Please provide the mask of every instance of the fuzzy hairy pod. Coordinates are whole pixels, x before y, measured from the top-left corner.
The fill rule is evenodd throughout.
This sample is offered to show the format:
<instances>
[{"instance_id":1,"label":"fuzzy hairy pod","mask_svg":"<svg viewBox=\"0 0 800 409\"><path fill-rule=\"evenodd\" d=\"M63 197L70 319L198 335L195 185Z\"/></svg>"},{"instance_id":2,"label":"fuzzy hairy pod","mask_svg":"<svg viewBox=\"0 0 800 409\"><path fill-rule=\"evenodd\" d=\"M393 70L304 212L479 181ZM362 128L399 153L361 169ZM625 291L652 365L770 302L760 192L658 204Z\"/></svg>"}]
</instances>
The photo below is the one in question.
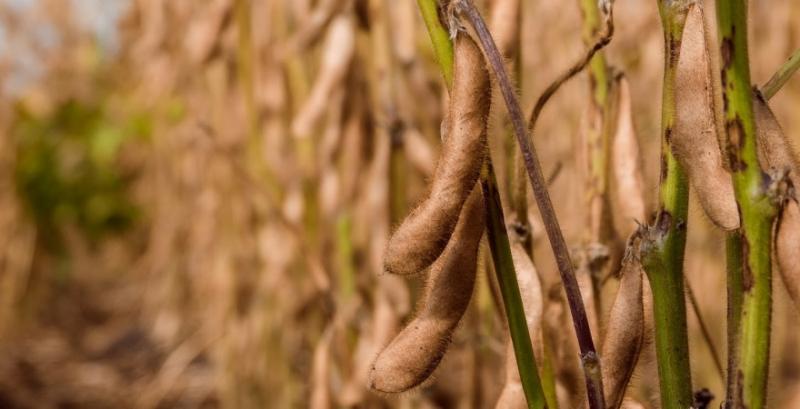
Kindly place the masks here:
<instances>
[{"instance_id":1,"label":"fuzzy hairy pod","mask_svg":"<svg viewBox=\"0 0 800 409\"><path fill-rule=\"evenodd\" d=\"M646 218L646 207L644 199L644 187L640 148L633 122L630 87L626 77L619 76L616 82L617 94L618 92L616 127L613 137L611 151L612 172L616 193L616 203L620 211L614 217L622 222L621 231L623 237L633 232L637 227L637 221L644 222Z\"/></svg>"},{"instance_id":2,"label":"fuzzy hairy pod","mask_svg":"<svg viewBox=\"0 0 800 409\"><path fill-rule=\"evenodd\" d=\"M789 177L795 190L800 188L800 167L793 148L768 105L758 93L753 100L755 118L756 116L759 157L762 166L766 169L772 170L789 171ZM800 207L794 198L786 201L780 216L777 220L776 237L774 246L776 260L785 286L795 306L800 307Z\"/></svg>"},{"instance_id":3,"label":"fuzzy hairy pod","mask_svg":"<svg viewBox=\"0 0 800 409\"><path fill-rule=\"evenodd\" d=\"M517 241L511 244L511 251L529 334L533 343L541 337L541 323L544 306L541 284L538 273L531 259L521 243ZM506 378L504 387L495 405L495 409L520 409L527 408L527 402L522 385L511 339L507 339L506 353Z\"/></svg>"},{"instance_id":4,"label":"fuzzy hairy pod","mask_svg":"<svg viewBox=\"0 0 800 409\"><path fill-rule=\"evenodd\" d=\"M694 189L702 207L713 223L725 230L732 230L739 227L739 217L735 199L732 179L725 166L718 140L714 111L714 101L709 54L706 41L702 7L692 4L687 16L682 39L679 59L675 79L676 120L670 136L673 152L680 163L687 171L690 183Z\"/></svg>"},{"instance_id":5,"label":"fuzzy hairy pod","mask_svg":"<svg viewBox=\"0 0 800 409\"><path fill-rule=\"evenodd\" d=\"M404 220L391 237L385 253L384 266L386 271L393 274L407 275L421 272L435 261L445 248L453 232L463 205L477 181L487 150L487 126L491 96L489 78L480 49L467 35L459 35L455 41L454 78L448 116L448 135L442 147L442 153L436 168L429 196Z\"/></svg>"},{"instance_id":6,"label":"fuzzy hairy pod","mask_svg":"<svg viewBox=\"0 0 800 409\"><path fill-rule=\"evenodd\" d=\"M452 335L468 306L472 294L476 276L478 248L484 227L484 216L482 198L479 188L475 188L468 199L451 240L439 259L432 265L418 315L408 324L378 356L372 366L369 378L369 384L372 389L382 392L395 393L406 391L424 382L439 364L450 342Z\"/></svg>"},{"instance_id":7,"label":"fuzzy hairy pod","mask_svg":"<svg viewBox=\"0 0 800 409\"><path fill-rule=\"evenodd\" d=\"M632 255L623 260L620 285L611 312L601 352L601 356L604 363L602 367L602 377L606 397L607 407L611 409L621 408L625 391L637 363L644 339L643 280L643 272L641 264Z\"/></svg>"}]
</instances>

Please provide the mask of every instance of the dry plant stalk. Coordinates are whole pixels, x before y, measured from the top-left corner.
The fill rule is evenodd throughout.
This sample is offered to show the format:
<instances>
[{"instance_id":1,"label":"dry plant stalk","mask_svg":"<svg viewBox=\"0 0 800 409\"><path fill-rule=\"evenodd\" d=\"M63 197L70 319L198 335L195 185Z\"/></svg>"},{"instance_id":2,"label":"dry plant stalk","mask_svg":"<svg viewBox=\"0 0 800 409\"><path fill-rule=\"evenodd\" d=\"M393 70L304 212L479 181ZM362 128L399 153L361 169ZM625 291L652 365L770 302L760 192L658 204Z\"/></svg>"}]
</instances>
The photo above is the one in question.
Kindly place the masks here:
<instances>
[{"instance_id":1,"label":"dry plant stalk","mask_svg":"<svg viewBox=\"0 0 800 409\"><path fill-rule=\"evenodd\" d=\"M541 344L541 323L544 306L540 279L534 264L520 240L516 240L511 246L511 252L516 273L530 338L532 342ZM523 389L511 339L508 339L506 343L505 385L495 405L495 409L512 409L528 407Z\"/></svg>"},{"instance_id":2,"label":"dry plant stalk","mask_svg":"<svg viewBox=\"0 0 800 409\"><path fill-rule=\"evenodd\" d=\"M384 263L386 271L393 274L406 275L420 273L438 258L449 241L465 200L477 181L487 151L487 126L491 95L489 77L479 48L468 36L460 35L455 42L454 80L448 117L448 136L444 142L441 156L434 175L430 194L402 223L393 234L386 249Z\"/></svg>"},{"instance_id":3,"label":"dry plant stalk","mask_svg":"<svg viewBox=\"0 0 800 409\"><path fill-rule=\"evenodd\" d=\"M644 339L643 282L643 271L640 263L629 247L620 272L621 280L615 301L612 307L604 341L601 350L601 355L604 361L602 372L607 408L614 409L621 407L626 388L630 380L637 363Z\"/></svg>"},{"instance_id":4,"label":"dry plant stalk","mask_svg":"<svg viewBox=\"0 0 800 409\"><path fill-rule=\"evenodd\" d=\"M733 230L739 226L739 217L736 205L732 180L725 167L717 136L714 108L711 69L705 33L703 11L701 7L695 6L688 12L682 38L675 82L675 98L677 109L675 124L671 135L673 151L677 159L686 170L690 181L705 212L716 225L725 230Z\"/></svg>"},{"instance_id":5,"label":"dry plant stalk","mask_svg":"<svg viewBox=\"0 0 800 409\"><path fill-rule=\"evenodd\" d=\"M439 259L432 265L419 313L378 356L373 364L368 383L372 389L382 392L395 393L406 391L424 382L439 364L450 342L451 337L469 303L475 282L478 248L484 227L484 214L480 189L475 188L467 201L452 238Z\"/></svg>"}]
</instances>

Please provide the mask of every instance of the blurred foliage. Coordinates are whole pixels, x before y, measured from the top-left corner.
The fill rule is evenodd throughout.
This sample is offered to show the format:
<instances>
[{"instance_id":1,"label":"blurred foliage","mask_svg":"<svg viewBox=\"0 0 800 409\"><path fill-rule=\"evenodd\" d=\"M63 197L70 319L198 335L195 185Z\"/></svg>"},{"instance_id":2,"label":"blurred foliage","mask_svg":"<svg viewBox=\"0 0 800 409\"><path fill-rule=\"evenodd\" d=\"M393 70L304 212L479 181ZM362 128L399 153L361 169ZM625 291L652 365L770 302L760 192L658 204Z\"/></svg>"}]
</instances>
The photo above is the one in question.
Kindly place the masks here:
<instances>
[{"instance_id":1,"label":"blurred foliage","mask_svg":"<svg viewBox=\"0 0 800 409\"><path fill-rule=\"evenodd\" d=\"M128 190L133 174L120 165L120 155L126 144L134 139L147 137L152 132L149 117L134 114L122 120L112 117L104 104L69 100L60 104L48 114L38 116L20 104L17 108L17 119L11 130L16 140L17 156L15 175L16 185L21 197L35 220L45 243L49 246L60 246L64 227L68 225L74 226L91 241L95 242L106 235L119 233L130 227L139 216L139 210L128 197Z\"/></svg>"}]
</instances>

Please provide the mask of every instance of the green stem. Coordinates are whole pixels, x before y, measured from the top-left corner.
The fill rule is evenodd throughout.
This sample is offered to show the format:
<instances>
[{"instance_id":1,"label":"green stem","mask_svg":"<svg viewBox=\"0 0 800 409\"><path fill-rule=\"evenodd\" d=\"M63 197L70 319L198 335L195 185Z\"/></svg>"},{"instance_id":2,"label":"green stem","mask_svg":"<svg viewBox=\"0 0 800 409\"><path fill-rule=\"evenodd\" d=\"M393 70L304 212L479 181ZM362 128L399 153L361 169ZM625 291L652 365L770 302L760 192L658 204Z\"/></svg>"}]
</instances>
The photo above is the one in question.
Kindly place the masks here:
<instances>
[{"instance_id":1,"label":"green stem","mask_svg":"<svg viewBox=\"0 0 800 409\"><path fill-rule=\"evenodd\" d=\"M489 242L496 273L502 296L521 381L529 408L534 409L548 408L538 372L514 268L506 226L494 171L489 158L481 173L481 182L486 210ZM438 6L436 0L417 0L433 44L435 54L448 88L452 87L453 67L453 47L448 34L438 17Z\"/></svg>"},{"instance_id":2,"label":"green stem","mask_svg":"<svg viewBox=\"0 0 800 409\"><path fill-rule=\"evenodd\" d=\"M728 250L740 253L742 263L741 276L741 310L738 331L739 346L737 367L727 375L734 379L735 387L728 400L742 398L741 405L751 409L765 408L766 403L771 317L771 256L772 226L778 207L772 190L773 182L762 170L758 159L756 127L753 111L747 39L747 0L717 0L717 13L721 58L721 82L723 86L723 95L728 158L733 175L733 182L741 220L740 234L741 245Z\"/></svg>"},{"instance_id":3,"label":"green stem","mask_svg":"<svg viewBox=\"0 0 800 409\"><path fill-rule=\"evenodd\" d=\"M672 246L668 245L668 234L657 239L655 248L645 250L642 261L644 267L647 272L653 295L653 311L656 347L662 407L671 409L688 408L692 403L692 395L689 361L688 336L682 274L669 255L676 253L670 249L676 244L674 237Z\"/></svg>"},{"instance_id":4,"label":"green stem","mask_svg":"<svg viewBox=\"0 0 800 409\"><path fill-rule=\"evenodd\" d=\"M523 388L529 408L546 408L547 404L537 368L521 297L518 286L501 204L495 176L490 161L482 171L481 183L486 211L486 217L489 242L498 282L500 288L507 317L508 325Z\"/></svg>"},{"instance_id":5,"label":"green stem","mask_svg":"<svg viewBox=\"0 0 800 409\"><path fill-rule=\"evenodd\" d=\"M452 84L453 74L453 50L448 31L442 23L439 17L439 8L437 0L417 0L418 6L420 10L434 48L434 52L442 74L448 87Z\"/></svg>"},{"instance_id":6,"label":"green stem","mask_svg":"<svg viewBox=\"0 0 800 409\"><path fill-rule=\"evenodd\" d=\"M544 391L547 407L551 409L559 409L557 397L557 381L552 357L553 355L552 347L548 343L544 336L542 338L542 351L543 355L541 359L542 362L541 367L542 386Z\"/></svg>"},{"instance_id":7,"label":"green stem","mask_svg":"<svg viewBox=\"0 0 800 409\"><path fill-rule=\"evenodd\" d=\"M783 86L800 67L800 49L798 49L788 59L773 75L770 79L761 89L762 94L766 100L771 99Z\"/></svg>"},{"instance_id":8,"label":"green stem","mask_svg":"<svg viewBox=\"0 0 800 409\"><path fill-rule=\"evenodd\" d=\"M687 13L686 5L667 0L659 0L659 8L665 39L665 61L662 102L661 148L662 162L659 199L659 211L646 239L642 244L641 250L642 264L648 276L653 295L656 346L660 383L662 407L666 409L684 409L690 407L693 401L689 356L688 337L684 290L683 264L686 239L686 225L688 218L688 183L685 172L672 153L670 136L676 120L675 80L681 41Z\"/></svg>"}]
</instances>

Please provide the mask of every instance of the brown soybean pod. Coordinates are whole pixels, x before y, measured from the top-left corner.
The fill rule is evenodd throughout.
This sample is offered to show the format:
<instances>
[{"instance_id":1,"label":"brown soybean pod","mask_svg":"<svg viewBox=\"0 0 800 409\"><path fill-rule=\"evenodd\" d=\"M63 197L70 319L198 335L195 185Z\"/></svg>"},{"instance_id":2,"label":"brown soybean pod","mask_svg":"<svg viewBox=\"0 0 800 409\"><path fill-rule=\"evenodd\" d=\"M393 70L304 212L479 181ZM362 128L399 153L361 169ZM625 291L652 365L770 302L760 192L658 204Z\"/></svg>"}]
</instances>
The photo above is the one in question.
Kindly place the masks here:
<instances>
[{"instance_id":1,"label":"brown soybean pod","mask_svg":"<svg viewBox=\"0 0 800 409\"><path fill-rule=\"evenodd\" d=\"M644 194L644 187L639 144L633 123L631 97L629 84L625 76L620 75L616 81L618 95L616 129L613 135L612 148L612 169L616 190L616 201L621 211L615 217L619 218L625 230L620 233L625 237L637 228L637 222L644 222L646 217Z\"/></svg>"},{"instance_id":2,"label":"brown soybean pod","mask_svg":"<svg viewBox=\"0 0 800 409\"><path fill-rule=\"evenodd\" d=\"M454 77L447 124L449 135L444 142L441 156L436 168L429 196L407 217L390 238L385 254L384 263L385 270L390 273L404 275L419 273L432 264L440 255L450 239L464 203L476 182L487 151L487 126L490 103L490 82L481 51L469 36L461 33L455 40Z\"/></svg>"},{"instance_id":3,"label":"brown soybean pod","mask_svg":"<svg viewBox=\"0 0 800 409\"><path fill-rule=\"evenodd\" d=\"M794 185L795 189L800 189L800 174L798 174L800 167L794 150L773 113L767 103L759 93L755 93L753 100L754 112L756 120L759 160L764 169L788 170L790 179Z\"/></svg>"},{"instance_id":4,"label":"brown soybean pod","mask_svg":"<svg viewBox=\"0 0 800 409\"><path fill-rule=\"evenodd\" d=\"M788 170L790 179L796 192L800 187L800 168L792 147L774 115L761 95L757 93L753 103L756 118L759 154L760 162L764 168L775 170ZM775 244L775 256L782 279L789 295L796 307L800 309L800 207L795 199L788 199L777 221Z\"/></svg>"},{"instance_id":5,"label":"brown soybean pod","mask_svg":"<svg viewBox=\"0 0 800 409\"><path fill-rule=\"evenodd\" d=\"M716 225L725 230L733 230L739 227L739 218L731 176L725 167L722 154L717 137L717 132L714 114L714 99L712 86L709 55L705 38L705 32L702 8L697 4L690 6L684 28L677 70L675 76L675 90L676 118L673 130L668 136L671 140L673 152L677 159L686 170L691 184L706 214Z\"/></svg>"},{"instance_id":6,"label":"brown soybean pod","mask_svg":"<svg viewBox=\"0 0 800 409\"><path fill-rule=\"evenodd\" d=\"M520 242L514 242L511 246L512 257L514 265L530 338L533 343L540 342L541 332L541 323L543 311L543 299L541 285L537 270L529 256ZM527 408L527 401L522 387L512 342L508 338L506 350L506 378L504 387L494 409L520 409Z\"/></svg>"},{"instance_id":7,"label":"brown soybean pod","mask_svg":"<svg viewBox=\"0 0 800 409\"><path fill-rule=\"evenodd\" d=\"M606 401L609 409L616 409L621 407L626 388L636 365L643 344L644 336L643 277L642 265L632 256L628 255L623 262L622 267L620 285L611 312L600 355L603 360L602 377L606 395Z\"/></svg>"},{"instance_id":8,"label":"brown soybean pod","mask_svg":"<svg viewBox=\"0 0 800 409\"><path fill-rule=\"evenodd\" d=\"M785 286L796 308L800 309L800 207L796 200L788 200L782 211L777 228L775 248L775 252L780 273Z\"/></svg>"},{"instance_id":9,"label":"brown soybean pod","mask_svg":"<svg viewBox=\"0 0 800 409\"><path fill-rule=\"evenodd\" d=\"M406 391L424 382L437 367L445 352L456 327L467 308L472 294L476 275L478 249L484 226L484 217L482 196L479 188L475 188L468 199L451 239L441 256L432 266L418 315L408 324L378 356L372 366L368 382L371 388L380 392L395 393Z\"/></svg>"}]
</instances>

